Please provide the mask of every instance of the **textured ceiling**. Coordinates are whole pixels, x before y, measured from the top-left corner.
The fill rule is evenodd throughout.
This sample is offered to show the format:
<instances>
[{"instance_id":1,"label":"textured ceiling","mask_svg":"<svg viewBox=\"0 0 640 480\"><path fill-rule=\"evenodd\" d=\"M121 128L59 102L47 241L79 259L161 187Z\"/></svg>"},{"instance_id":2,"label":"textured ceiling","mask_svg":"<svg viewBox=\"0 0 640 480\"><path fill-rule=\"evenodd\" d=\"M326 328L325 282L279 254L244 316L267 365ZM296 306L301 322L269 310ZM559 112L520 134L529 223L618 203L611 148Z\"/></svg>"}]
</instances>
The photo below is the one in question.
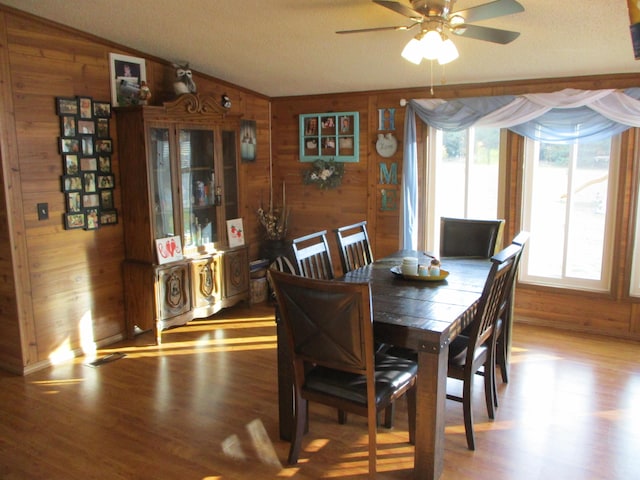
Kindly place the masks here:
<instances>
[{"instance_id":1,"label":"textured ceiling","mask_svg":"<svg viewBox=\"0 0 640 480\"><path fill-rule=\"evenodd\" d=\"M416 66L399 57L404 45L417 31L391 31L338 35L334 31L411 24L408 19L368 0L0 0L5 4L78 29L169 61L189 61L193 69L272 97L430 86L431 72L428 62ZM433 83L457 84L525 79L640 72L640 61L634 60L626 0L519 0L526 12L483 21L476 24L521 32L521 36L509 45L501 45L459 37L453 37L461 56L444 69L436 63L433 69ZM488 3L483 0L457 0L453 11ZM397 0L408 6L410 0Z\"/></svg>"}]
</instances>

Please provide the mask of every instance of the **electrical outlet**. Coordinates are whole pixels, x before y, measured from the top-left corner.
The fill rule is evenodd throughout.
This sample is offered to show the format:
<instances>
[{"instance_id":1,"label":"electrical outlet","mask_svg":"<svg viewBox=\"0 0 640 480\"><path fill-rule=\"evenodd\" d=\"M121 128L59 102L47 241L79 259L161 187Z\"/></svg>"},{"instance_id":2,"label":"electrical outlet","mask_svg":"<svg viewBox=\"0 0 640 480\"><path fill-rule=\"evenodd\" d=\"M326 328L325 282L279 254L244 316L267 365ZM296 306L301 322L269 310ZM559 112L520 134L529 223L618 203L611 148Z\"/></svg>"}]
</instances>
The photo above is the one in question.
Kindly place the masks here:
<instances>
[{"instance_id":1,"label":"electrical outlet","mask_svg":"<svg viewBox=\"0 0 640 480\"><path fill-rule=\"evenodd\" d=\"M48 203L37 203L38 220L46 220L49 218Z\"/></svg>"}]
</instances>

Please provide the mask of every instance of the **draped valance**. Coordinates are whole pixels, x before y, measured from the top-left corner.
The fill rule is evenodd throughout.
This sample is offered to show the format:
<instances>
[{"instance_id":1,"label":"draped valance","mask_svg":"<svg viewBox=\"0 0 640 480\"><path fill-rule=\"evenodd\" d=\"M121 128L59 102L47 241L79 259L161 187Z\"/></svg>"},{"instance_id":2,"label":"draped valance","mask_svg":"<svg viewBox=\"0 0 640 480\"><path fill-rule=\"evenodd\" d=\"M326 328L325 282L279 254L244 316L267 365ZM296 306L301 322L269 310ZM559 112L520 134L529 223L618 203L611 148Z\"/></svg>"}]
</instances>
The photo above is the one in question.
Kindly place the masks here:
<instances>
[{"instance_id":1,"label":"draped valance","mask_svg":"<svg viewBox=\"0 0 640 480\"><path fill-rule=\"evenodd\" d=\"M507 128L525 137L548 143L569 143L577 140L590 141L603 139L620 133L632 127L640 127L640 88L630 88L623 92L615 89L595 90L585 90L567 89L552 93L460 98L448 101L440 99L416 99L408 101L405 119L403 183L404 204L403 219L403 248L417 249L417 177L416 116L432 127L447 131L457 131L475 127Z\"/></svg>"}]
</instances>

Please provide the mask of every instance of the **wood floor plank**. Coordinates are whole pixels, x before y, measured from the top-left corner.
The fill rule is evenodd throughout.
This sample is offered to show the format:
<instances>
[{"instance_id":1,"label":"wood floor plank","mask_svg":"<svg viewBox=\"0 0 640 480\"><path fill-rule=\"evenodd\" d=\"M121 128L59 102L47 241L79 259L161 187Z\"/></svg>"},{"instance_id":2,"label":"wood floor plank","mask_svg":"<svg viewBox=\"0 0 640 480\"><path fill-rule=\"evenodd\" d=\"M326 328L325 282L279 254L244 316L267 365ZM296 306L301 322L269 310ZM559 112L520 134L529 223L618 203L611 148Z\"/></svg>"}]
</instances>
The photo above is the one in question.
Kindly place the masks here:
<instances>
[{"instance_id":1,"label":"wood floor plank","mask_svg":"<svg viewBox=\"0 0 640 480\"><path fill-rule=\"evenodd\" d=\"M93 367L87 365L94 357L83 357L22 378L0 372L0 479L175 479L186 480L294 478L299 480L329 478L352 479L366 478L367 464L366 419L350 416L347 426L337 424L334 410L312 404L310 426L297 467L285 466L289 444L278 439L276 341L272 307L266 304L249 307L242 305L223 311L215 316L164 332L162 346L154 346L151 332L95 352L98 358L120 351L125 357ZM499 384L499 405L494 422L487 418L482 395L482 378L477 378L474 407L477 450L473 453L466 449L461 405L452 401L446 404L445 466L442 480L540 480L549 478L618 479L640 478L640 344L516 324L514 331L511 379L508 385ZM399 402L393 430L379 429L378 478L393 480L410 478L414 450L408 443L406 404ZM449 389L459 388L450 380Z\"/></svg>"}]
</instances>

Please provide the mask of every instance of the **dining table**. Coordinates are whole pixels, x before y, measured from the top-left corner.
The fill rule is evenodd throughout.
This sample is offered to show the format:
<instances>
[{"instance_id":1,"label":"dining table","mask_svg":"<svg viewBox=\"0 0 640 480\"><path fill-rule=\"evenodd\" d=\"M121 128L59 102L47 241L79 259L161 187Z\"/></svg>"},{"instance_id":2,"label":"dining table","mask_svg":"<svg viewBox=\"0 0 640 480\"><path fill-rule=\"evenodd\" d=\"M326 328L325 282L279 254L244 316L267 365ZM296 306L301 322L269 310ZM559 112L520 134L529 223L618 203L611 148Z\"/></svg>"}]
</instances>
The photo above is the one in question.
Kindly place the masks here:
<instances>
[{"instance_id":1,"label":"dining table","mask_svg":"<svg viewBox=\"0 0 640 480\"><path fill-rule=\"evenodd\" d=\"M399 269L404 257L417 257L420 264L429 264L433 256L423 251L400 250L365 266L351 271L335 280L349 282L369 282L371 289L375 340L379 342L416 351L418 360L418 373L416 387L416 421L414 479L439 479L444 467L445 409L449 344L473 319L491 264L486 258L448 257L440 259L442 277L434 278L402 275ZM278 327L278 374L280 429L280 438L290 440L292 416L292 380L289 356L281 332Z\"/></svg>"}]
</instances>

